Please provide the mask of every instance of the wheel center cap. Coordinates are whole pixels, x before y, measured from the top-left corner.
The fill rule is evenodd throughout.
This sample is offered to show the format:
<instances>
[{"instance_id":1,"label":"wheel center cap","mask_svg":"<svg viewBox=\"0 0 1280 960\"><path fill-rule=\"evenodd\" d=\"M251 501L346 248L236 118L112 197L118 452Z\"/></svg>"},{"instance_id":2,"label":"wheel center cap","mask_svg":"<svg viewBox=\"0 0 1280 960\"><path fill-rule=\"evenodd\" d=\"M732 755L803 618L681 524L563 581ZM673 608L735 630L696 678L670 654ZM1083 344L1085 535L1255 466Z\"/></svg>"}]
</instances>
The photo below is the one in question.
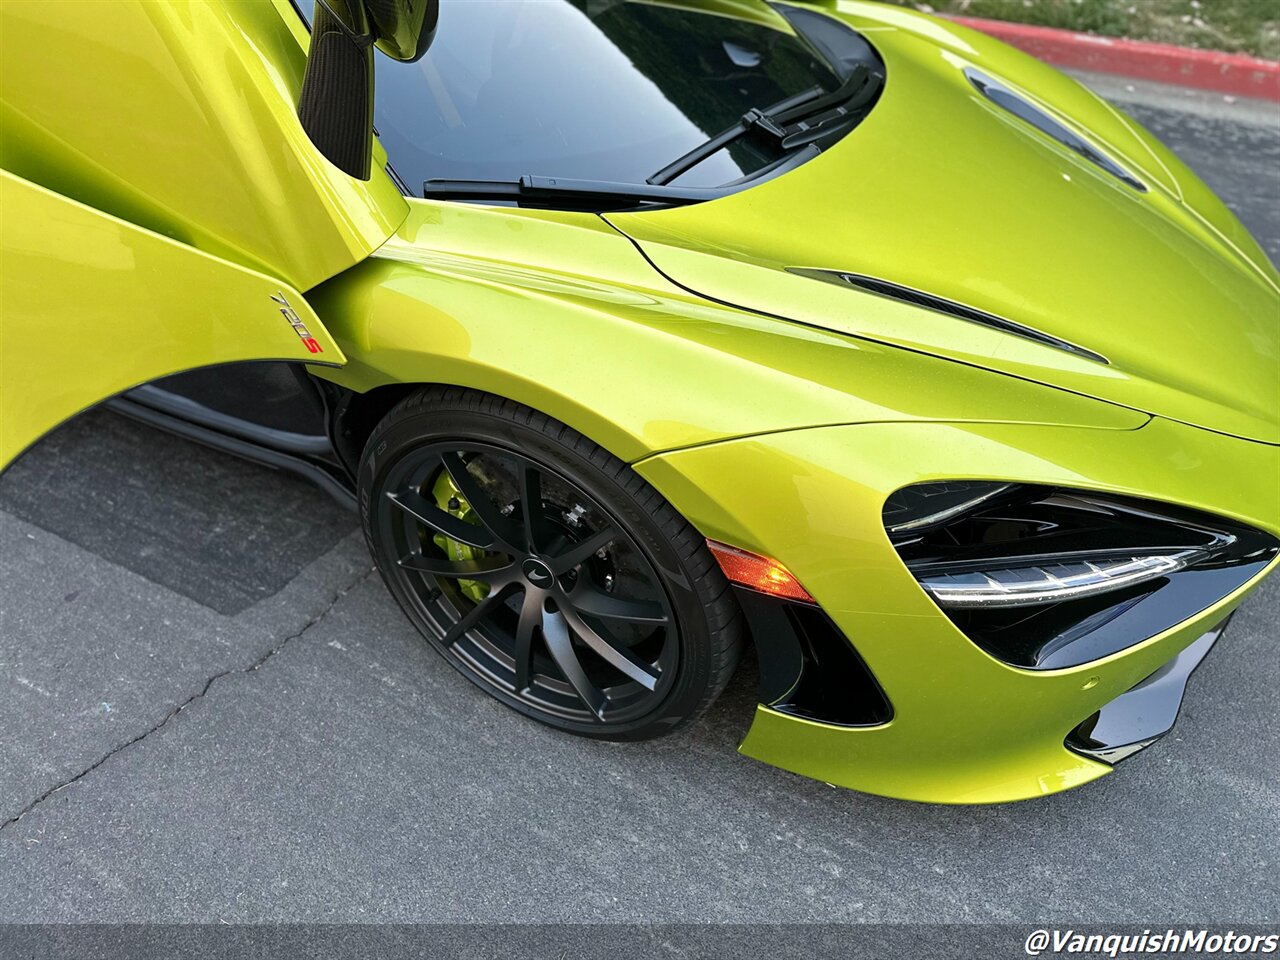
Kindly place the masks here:
<instances>
[{"instance_id":1,"label":"wheel center cap","mask_svg":"<svg viewBox=\"0 0 1280 960\"><path fill-rule=\"evenodd\" d=\"M524 561L521 568L523 575L533 586L545 589L551 587L554 581L554 575L546 563L535 558L529 558Z\"/></svg>"}]
</instances>

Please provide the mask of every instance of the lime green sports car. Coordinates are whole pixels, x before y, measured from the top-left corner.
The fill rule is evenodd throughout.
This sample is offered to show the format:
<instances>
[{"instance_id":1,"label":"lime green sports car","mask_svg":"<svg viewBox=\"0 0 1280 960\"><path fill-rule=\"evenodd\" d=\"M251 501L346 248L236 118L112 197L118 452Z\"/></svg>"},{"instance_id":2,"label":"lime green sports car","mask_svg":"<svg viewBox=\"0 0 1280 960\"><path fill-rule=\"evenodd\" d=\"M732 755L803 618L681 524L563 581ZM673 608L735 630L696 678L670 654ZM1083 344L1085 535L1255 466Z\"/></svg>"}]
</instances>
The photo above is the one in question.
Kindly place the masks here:
<instances>
[{"instance_id":1,"label":"lime green sports car","mask_svg":"<svg viewBox=\"0 0 1280 960\"><path fill-rule=\"evenodd\" d=\"M0 6L0 467L73 414L98 403L228 452L301 473L357 509L386 587L430 644L467 678L516 711L567 732L622 741L660 736L698 719L750 649L759 661L760 704L741 750L763 761L844 787L918 801L1003 802L1055 792L1099 778L1172 727L1188 680L1242 600L1280 560L1280 276L1239 222L1184 165L1140 126L1072 80L981 34L913 11L854 0L366 0L55 3L8 0Z\"/></svg>"}]
</instances>

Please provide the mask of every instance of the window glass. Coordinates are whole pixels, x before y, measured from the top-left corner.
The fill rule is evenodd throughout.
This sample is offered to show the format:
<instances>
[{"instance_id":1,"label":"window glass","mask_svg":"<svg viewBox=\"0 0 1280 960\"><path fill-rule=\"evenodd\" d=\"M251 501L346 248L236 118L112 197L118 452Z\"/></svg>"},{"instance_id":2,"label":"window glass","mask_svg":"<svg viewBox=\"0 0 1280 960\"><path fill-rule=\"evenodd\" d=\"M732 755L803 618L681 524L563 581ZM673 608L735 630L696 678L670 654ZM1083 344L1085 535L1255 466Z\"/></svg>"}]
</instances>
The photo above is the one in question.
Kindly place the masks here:
<instances>
[{"instance_id":1,"label":"window glass","mask_svg":"<svg viewBox=\"0 0 1280 960\"><path fill-rule=\"evenodd\" d=\"M739 120L752 107L764 107L817 86L833 91L841 83L821 57L762 0L710 0L706 2L611 0L442 0L436 41L423 60L408 65L377 57L375 123L394 168L412 191L429 178L511 180L526 175L641 182L679 156ZM716 186L754 173L778 158L776 145L744 137L683 175L676 184ZM313 3L299 4L308 16Z\"/></svg>"}]
</instances>

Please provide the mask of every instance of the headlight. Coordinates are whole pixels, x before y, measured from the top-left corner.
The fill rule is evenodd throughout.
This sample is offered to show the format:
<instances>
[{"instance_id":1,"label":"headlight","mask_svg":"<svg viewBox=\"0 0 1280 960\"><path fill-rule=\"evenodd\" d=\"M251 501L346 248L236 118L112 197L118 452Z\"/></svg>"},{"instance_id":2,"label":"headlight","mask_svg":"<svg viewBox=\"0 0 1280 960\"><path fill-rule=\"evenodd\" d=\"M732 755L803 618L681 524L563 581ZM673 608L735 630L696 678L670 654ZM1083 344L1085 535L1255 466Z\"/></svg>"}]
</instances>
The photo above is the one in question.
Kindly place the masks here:
<instances>
[{"instance_id":1,"label":"headlight","mask_svg":"<svg viewBox=\"0 0 1280 960\"><path fill-rule=\"evenodd\" d=\"M1180 553L1086 561L992 568L980 571L920 575L919 581L940 605L950 607L982 606L987 607L1032 606L1094 595L1139 583L1182 569L1201 554L1195 550Z\"/></svg>"},{"instance_id":2,"label":"headlight","mask_svg":"<svg viewBox=\"0 0 1280 960\"><path fill-rule=\"evenodd\" d=\"M955 481L909 486L891 496L884 507L884 521L890 539L916 579L954 623L984 649L1012 665L1043 669L1071 666L1108 655L1175 625L1225 597L1259 572L1277 552L1278 542L1257 530L1194 511L1134 499L1050 487L979 481Z\"/></svg>"}]
</instances>

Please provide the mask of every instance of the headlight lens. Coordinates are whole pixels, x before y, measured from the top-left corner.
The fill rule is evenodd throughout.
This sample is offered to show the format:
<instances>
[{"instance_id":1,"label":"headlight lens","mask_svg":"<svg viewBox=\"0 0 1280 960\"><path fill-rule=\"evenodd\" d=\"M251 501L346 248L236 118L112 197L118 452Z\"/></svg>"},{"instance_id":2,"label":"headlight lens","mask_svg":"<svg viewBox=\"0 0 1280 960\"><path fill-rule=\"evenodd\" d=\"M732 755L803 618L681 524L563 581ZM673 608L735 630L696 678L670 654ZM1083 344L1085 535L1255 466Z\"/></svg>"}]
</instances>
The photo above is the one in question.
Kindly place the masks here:
<instances>
[{"instance_id":1,"label":"headlight lens","mask_svg":"<svg viewBox=\"0 0 1280 960\"><path fill-rule=\"evenodd\" d=\"M892 495L884 507L884 522L892 543L920 584L954 623L988 652L1013 665L1044 669L1076 665L1109 654L1167 629L1228 595L1261 570L1277 552L1278 541L1256 530L1202 513L1139 500L1050 487L980 481L912 485Z\"/></svg>"},{"instance_id":2,"label":"headlight lens","mask_svg":"<svg viewBox=\"0 0 1280 960\"><path fill-rule=\"evenodd\" d=\"M950 607L982 606L987 607L1031 606L1089 596L1143 582L1184 568L1199 554L1193 550L1176 554L1116 558L1097 561L1066 562L1038 565L995 567L981 571L922 575L918 580L940 605Z\"/></svg>"},{"instance_id":3,"label":"headlight lens","mask_svg":"<svg viewBox=\"0 0 1280 960\"><path fill-rule=\"evenodd\" d=\"M886 504L884 514L885 525L891 534L904 534L934 526L967 512L995 498L1009 489L1013 485L978 481L956 481L941 483L919 484L899 490Z\"/></svg>"}]
</instances>

